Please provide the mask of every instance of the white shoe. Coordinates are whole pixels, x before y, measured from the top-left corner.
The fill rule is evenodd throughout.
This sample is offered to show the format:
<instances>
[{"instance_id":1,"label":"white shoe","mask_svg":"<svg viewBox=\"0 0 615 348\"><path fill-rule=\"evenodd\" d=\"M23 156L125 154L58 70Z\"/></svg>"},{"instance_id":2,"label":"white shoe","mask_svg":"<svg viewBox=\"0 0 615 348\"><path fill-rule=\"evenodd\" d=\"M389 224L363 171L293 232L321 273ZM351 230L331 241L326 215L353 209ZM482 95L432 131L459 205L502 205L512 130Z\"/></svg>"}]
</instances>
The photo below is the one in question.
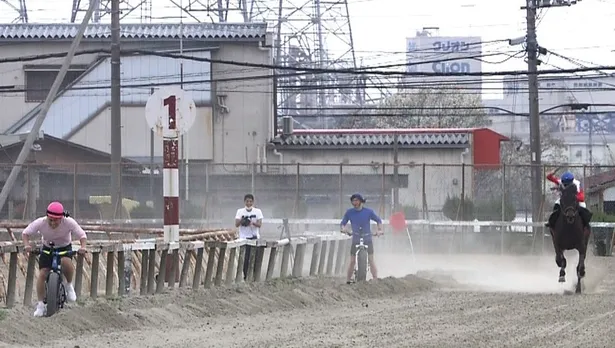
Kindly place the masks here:
<instances>
[{"instance_id":1,"label":"white shoe","mask_svg":"<svg viewBox=\"0 0 615 348\"><path fill-rule=\"evenodd\" d=\"M40 300L37 304L37 305L36 309L34 313L34 317L40 317L44 316L46 309L46 305L41 301Z\"/></svg>"},{"instance_id":2,"label":"white shoe","mask_svg":"<svg viewBox=\"0 0 615 348\"><path fill-rule=\"evenodd\" d=\"M76 293L72 284L73 283L66 283L65 285L66 297L69 302L75 302L77 299Z\"/></svg>"}]
</instances>

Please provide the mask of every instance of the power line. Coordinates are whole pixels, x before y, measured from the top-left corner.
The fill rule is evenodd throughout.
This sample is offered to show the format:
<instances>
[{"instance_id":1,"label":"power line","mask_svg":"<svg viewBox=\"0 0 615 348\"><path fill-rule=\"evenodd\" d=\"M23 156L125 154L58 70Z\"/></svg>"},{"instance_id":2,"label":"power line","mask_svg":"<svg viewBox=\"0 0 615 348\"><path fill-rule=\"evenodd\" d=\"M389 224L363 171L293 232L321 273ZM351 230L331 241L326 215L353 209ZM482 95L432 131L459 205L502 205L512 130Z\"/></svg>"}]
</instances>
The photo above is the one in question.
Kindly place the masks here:
<instances>
[{"instance_id":1,"label":"power line","mask_svg":"<svg viewBox=\"0 0 615 348\"><path fill-rule=\"evenodd\" d=\"M138 49L140 50L126 50L122 51L124 56L136 56L141 55L162 57L236 66L255 68L308 73L313 73L359 75L400 76L411 76L426 77L430 76L439 77L464 76L512 76L537 75L544 75L549 74L554 75L569 74L581 72L590 72L602 70L606 70L611 71L615 70L615 66L603 66L568 69L563 69L541 70L534 73L523 71L465 72L446 73L432 72L415 72L403 71L373 70L374 69L382 69L394 67L403 67L426 64L445 62L471 58L482 58L487 56L500 55L503 53L496 53L485 55L481 55L466 57L456 57L410 63L382 65L363 67L355 69L340 69L297 67L289 66L246 62L198 57L189 55ZM0 63L8 63L53 58L59 58L63 56L59 53L53 54L38 56L7 58L0 60ZM77 52L81 54L106 53L110 53L110 50L88 50L89 53ZM287 75L277 73L276 77L284 77ZM247 80L251 77L245 77Z\"/></svg>"},{"instance_id":2,"label":"power line","mask_svg":"<svg viewBox=\"0 0 615 348\"><path fill-rule=\"evenodd\" d=\"M410 95L420 93L420 89L428 89L436 91L445 90L456 92L454 93L481 95L481 91L503 91L502 87L481 87L476 85L481 84L475 80L438 80L436 81L425 81L394 83L368 83L359 86L354 83L342 83L330 86L305 85L301 86L281 84L277 86L286 90L315 91L323 89L355 89L359 87L366 89L375 88L397 88L399 95ZM187 78L202 75L195 73L183 75L187 80L183 82L187 86L206 83L239 81L254 82L271 79L275 75L263 75L244 77L205 79L191 80ZM541 87L539 93L548 93L561 91L590 92L606 92L615 91L615 87L564 87L555 86L551 87ZM109 89L108 80L94 80L83 86L74 85L67 87L66 91L104 90ZM169 82L152 82L136 84L124 84L121 88L130 89L141 89L145 90L154 87L177 85L176 81ZM22 93L32 91L45 91L45 88L19 88L13 86L0 86L0 94ZM163 79L179 78L179 74L173 74L131 79L130 82L141 81L149 81ZM236 89L236 92L268 94L273 92ZM516 87L514 93L519 94L528 93L528 87ZM242 87L254 87L265 86L269 83L244 84ZM501 84L501 81L482 80L482 84ZM193 91L210 91L212 88L188 88ZM306 75L303 73L281 75L287 77ZM555 77L547 81L561 81ZM608 86L607 82L600 82ZM230 88L223 91L232 91ZM92 94L81 94L85 96Z\"/></svg>"},{"instance_id":3,"label":"power line","mask_svg":"<svg viewBox=\"0 0 615 348\"><path fill-rule=\"evenodd\" d=\"M328 69L284 66L280 65L265 64L225 60L188 56L171 53L160 52L141 50L132 50L133 54L148 55L205 62L238 66L291 71L298 72L329 73L355 75L405 76L434 76L438 77L449 76L514 76L551 74L553 75L570 74L578 72L588 72L600 70L615 70L615 66L604 66L592 68L582 68L558 70L557 69L536 71L537 72L517 71L477 72L457 72L453 73L421 72L370 70L371 69L381 69L381 66L371 67L365 67L358 69ZM463 59L462 57L430 61L428 63L449 61ZM398 66L408 66L426 64L425 62L401 64Z\"/></svg>"}]
</instances>

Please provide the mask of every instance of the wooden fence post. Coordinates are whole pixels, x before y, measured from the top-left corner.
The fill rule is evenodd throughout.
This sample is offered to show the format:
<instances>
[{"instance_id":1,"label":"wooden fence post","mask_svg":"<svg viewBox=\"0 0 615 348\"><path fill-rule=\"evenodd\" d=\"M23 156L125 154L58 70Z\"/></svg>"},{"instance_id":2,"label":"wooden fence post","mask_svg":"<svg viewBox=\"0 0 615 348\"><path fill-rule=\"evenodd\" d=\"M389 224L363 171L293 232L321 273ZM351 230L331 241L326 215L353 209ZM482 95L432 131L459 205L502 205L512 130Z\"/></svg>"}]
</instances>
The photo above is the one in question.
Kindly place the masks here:
<instances>
[{"instance_id":1,"label":"wooden fence post","mask_svg":"<svg viewBox=\"0 0 615 348\"><path fill-rule=\"evenodd\" d=\"M218 287L222 285L222 281L225 262L226 252L227 248L226 247L226 243L224 242L220 242L222 243L218 243L219 249L217 265L214 283L214 286Z\"/></svg>"},{"instance_id":2,"label":"wooden fence post","mask_svg":"<svg viewBox=\"0 0 615 348\"><path fill-rule=\"evenodd\" d=\"M196 291L199 287L201 282L202 268L203 259L204 255L204 251L205 247L203 246L198 249L195 264L195 269L193 279L192 289Z\"/></svg>"},{"instance_id":3,"label":"wooden fence post","mask_svg":"<svg viewBox=\"0 0 615 348\"><path fill-rule=\"evenodd\" d=\"M269 257L267 270L266 275L266 280L271 280L273 276L274 271L277 257L277 244L276 242L276 246L271 247Z\"/></svg>"},{"instance_id":4,"label":"wooden fence post","mask_svg":"<svg viewBox=\"0 0 615 348\"><path fill-rule=\"evenodd\" d=\"M18 253L17 248L18 247L14 246L14 251L10 251L9 262L9 268L8 283L6 295L6 306L11 309L14 305L16 300L16 293L17 273Z\"/></svg>"},{"instance_id":5,"label":"wooden fence post","mask_svg":"<svg viewBox=\"0 0 615 348\"><path fill-rule=\"evenodd\" d=\"M77 263L75 273L74 287L77 298L80 298L82 293L83 281L84 265L85 255L81 254L77 254Z\"/></svg>"},{"instance_id":6,"label":"wooden fence post","mask_svg":"<svg viewBox=\"0 0 615 348\"><path fill-rule=\"evenodd\" d=\"M115 255L114 251L107 251L107 256L106 279L106 289L105 293L106 297L111 297L113 294L114 272L114 261Z\"/></svg>"},{"instance_id":7,"label":"wooden fence post","mask_svg":"<svg viewBox=\"0 0 615 348\"><path fill-rule=\"evenodd\" d=\"M208 249L208 259L206 267L206 272L205 277L204 288L208 289L211 287L213 274L214 270L215 258L216 246L214 241L214 244L208 244L210 245Z\"/></svg>"},{"instance_id":8,"label":"wooden fence post","mask_svg":"<svg viewBox=\"0 0 615 348\"><path fill-rule=\"evenodd\" d=\"M228 285L232 285L235 278L234 273L235 275L235 261L236 257L237 247L231 247L229 255L226 276L225 283L228 287Z\"/></svg>"},{"instance_id":9,"label":"wooden fence post","mask_svg":"<svg viewBox=\"0 0 615 348\"><path fill-rule=\"evenodd\" d=\"M155 252L152 250L141 250L141 265L140 282L139 286L140 290L140 295L142 296L146 294L147 294L148 277L149 269L149 256L150 252Z\"/></svg>"},{"instance_id":10,"label":"wooden fence post","mask_svg":"<svg viewBox=\"0 0 615 348\"><path fill-rule=\"evenodd\" d=\"M101 251L97 250L92 253L91 278L90 291L90 298L98 298L98 281L99 273L100 257Z\"/></svg>"},{"instance_id":11,"label":"wooden fence post","mask_svg":"<svg viewBox=\"0 0 615 348\"><path fill-rule=\"evenodd\" d=\"M30 306L32 303L32 297L34 285L34 280L36 276L35 272L36 260L36 256L32 251L29 255L28 260L26 276L26 280L24 293L24 297L23 306Z\"/></svg>"}]
</instances>

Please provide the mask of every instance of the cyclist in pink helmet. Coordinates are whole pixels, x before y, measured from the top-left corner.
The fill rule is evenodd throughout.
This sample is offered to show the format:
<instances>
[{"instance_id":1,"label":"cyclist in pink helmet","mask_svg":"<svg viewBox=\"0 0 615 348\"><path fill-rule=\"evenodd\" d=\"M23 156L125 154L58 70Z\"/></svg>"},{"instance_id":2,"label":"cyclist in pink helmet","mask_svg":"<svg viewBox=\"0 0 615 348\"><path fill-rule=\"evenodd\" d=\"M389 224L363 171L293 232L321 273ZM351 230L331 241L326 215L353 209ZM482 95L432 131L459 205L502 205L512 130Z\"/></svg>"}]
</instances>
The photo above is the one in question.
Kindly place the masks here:
<instances>
[{"instance_id":1,"label":"cyclist in pink helmet","mask_svg":"<svg viewBox=\"0 0 615 348\"><path fill-rule=\"evenodd\" d=\"M41 237L44 250L50 250L50 241L60 251L72 251L72 236L79 238L80 244L79 254L85 254L87 237L84 231L75 220L65 213L63 205L59 202L51 202L47 208L46 215L35 220L28 225L22 233L22 239L27 253L31 252L30 237L38 233ZM41 252L39 259L39 273L37 279L36 289L38 301L34 316L39 317L44 315L46 308L44 303L45 289L45 279L51 267L52 256ZM76 294L72 282L75 270L70 256L62 256L62 272L67 281L64 284L68 300L72 302L76 301Z\"/></svg>"}]
</instances>

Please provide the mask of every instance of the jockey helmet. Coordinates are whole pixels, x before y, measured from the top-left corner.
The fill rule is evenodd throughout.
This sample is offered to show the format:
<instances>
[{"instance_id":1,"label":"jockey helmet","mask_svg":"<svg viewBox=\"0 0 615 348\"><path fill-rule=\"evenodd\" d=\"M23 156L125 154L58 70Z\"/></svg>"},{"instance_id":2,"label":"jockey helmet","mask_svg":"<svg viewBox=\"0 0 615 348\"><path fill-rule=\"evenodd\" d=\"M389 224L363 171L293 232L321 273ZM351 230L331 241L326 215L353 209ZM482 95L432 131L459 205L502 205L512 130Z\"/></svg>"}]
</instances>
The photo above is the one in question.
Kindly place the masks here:
<instances>
[{"instance_id":1,"label":"jockey helmet","mask_svg":"<svg viewBox=\"0 0 615 348\"><path fill-rule=\"evenodd\" d=\"M574 180L575 179L573 174L571 172L567 171L568 172L563 173L561 177L561 181L563 185L567 185L571 184Z\"/></svg>"},{"instance_id":2,"label":"jockey helmet","mask_svg":"<svg viewBox=\"0 0 615 348\"><path fill-rule=\"evenodd\" d=\"M354 199L358 199L361 203L365 203L365 200L362 195L358 193L353 193L355 194L351 195L350 199L351 203Z\"/></svg>"}]
</instances>

